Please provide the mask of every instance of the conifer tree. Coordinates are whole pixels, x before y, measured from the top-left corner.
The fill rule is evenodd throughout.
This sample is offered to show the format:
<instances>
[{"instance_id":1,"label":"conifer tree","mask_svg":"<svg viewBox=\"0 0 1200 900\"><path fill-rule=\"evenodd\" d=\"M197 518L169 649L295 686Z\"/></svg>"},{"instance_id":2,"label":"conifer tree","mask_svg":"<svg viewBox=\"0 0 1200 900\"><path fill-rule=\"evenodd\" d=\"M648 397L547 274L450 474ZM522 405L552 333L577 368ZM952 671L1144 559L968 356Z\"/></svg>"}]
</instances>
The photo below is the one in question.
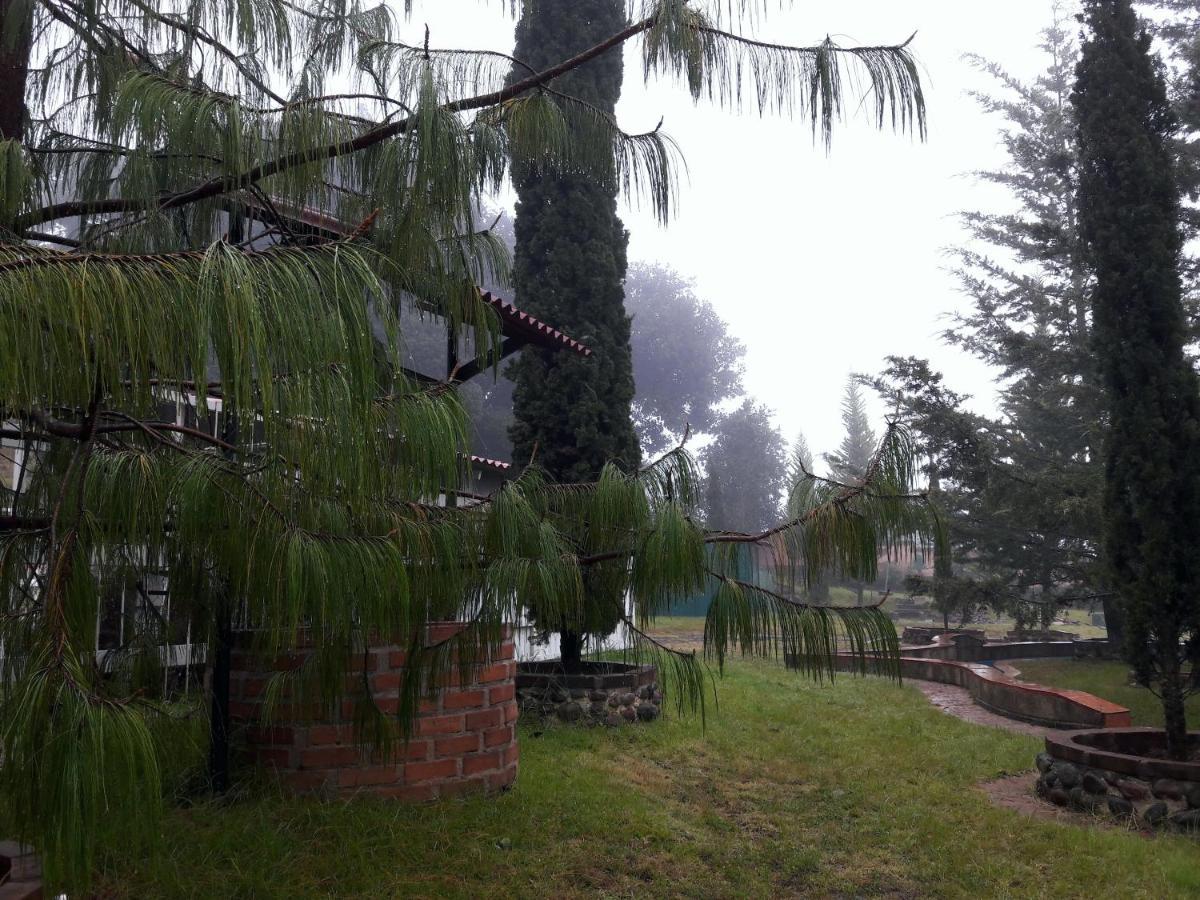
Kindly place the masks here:
<instances>
[{"instance_id":1,"label":"conifer tree","mask_svg":"<svg viewBox=\"0 0 1200 900\"><path fill-rule=\"evenodd\" d=\"M954 251L958 281L971 307L957 316L943 338L996 369L1000 388L999 416L983 417L963 408L967 398L947 389L924 361L892 357L883 375L871 381L890 406L899 404L927 446L928 470L944 498L955 545L973 561L974 594L1016 617L1019 626L1035 621L1047 628L1063 602L1103 602L1110 639L1119 646L1122 639L1120 611L1099 558L1103 466L1100 451L1107 413L1092 343L1090 297L1094 274L1080 237L1076 198L1078 183L1078 142L1070 96L1079 49L1061 20L1043 32L1042 48L1049 64L1032 82L1017 79L996 63L975 57L974 63L995 80L1001 91L975 95L983 108L1001 118L1005 165L975 175L1008 191L1017 205L999 212L969 211L960 216L969 242Z\"/></svg>"},{"instance_id":2,"label":"conifer tree","mask_svg":"<svg viewBox=\"0 0 1200 900\"><path fill-rule=\"evenodd\" d=\"M454 381L429 382L402 366L403 306L443 317L484 364L499 350L498 322L474 284L504 274L506 257L492 235L469 229L482 196L500 190L509 166L590 173L669 213L677 158L665 134L634 135L559 89L558 79L632 40L641 42L647 74L685 75L695 95L735 105L744 97L805 116L825 135L841 115L844 84L860 79L879 119L923 131L924 113L914 61L905 47L785 47L748 41L733 32L765 9L679 3L641 3L632 22L579 53L511 80L508 54L439 50L430 36L405 42L388 8L324 2L186 2L168 11L142 0L109 0L83 7L61 0L6 0L0 29L0 412L7 459L0 527L0 796L8 832L36 844L50 884L84 892L102 834L119 834L127 853L156 835L163 769L172 763L159 736L175 722L148 673L163 663L168 622L156 631L152 609L110 666L97 655L97 632L109 589L155 577L169 585L172 607L215 658L232 626L269 659L309 636L314 663L272 685L335 710L349 699L360 737L384 753L412 722L422 686L454 666L484 664L518 615L581 624L585 581L595 578L638 597L638 620L626 623L647 652L656 647L640 630L660 609L711 577L722 585L705 641L710 652L791 650L816 673L828 673L837 636L887 669L895 653L894 629L876 610L819 610L740 582L705 547L758 543L792 564L871 575L878 547L939 537L923 496L912 493L912 445L903 429L888 430L865 487L817 495L801 514L759 534L707 534L696 524L694 467L682 449L631 472L605 466L591 483L563 488L534 468L493 496L457 508L436 503L462 477L466 424ZM412 638L403 704L393 718L344 678L348 666L374 634ZM700 701L704 680L697 657L663 652L658 657L680 703ZM433 619L460 619L465 627L448 643L425 649L423 627Z\"/></svg>"},{"instance_id":3,"label":"conifer tree","mask_svg":"<svg viewBox=\"0 0 1200 900\"><path fill-rule=\"evenodd\" d=\"M514 183L517 193L514 285L518 302L528 311L581 337L593 352L586 358L528 349L509 371L515 382L512 435L514 458L521 462L533 460L556 482L572 483L593 481L610 462L630 473L640 466L640 448L630 414L634 391L629 317L623 306L627 235L617 213L617 184L609 174L598 178L582 171L547 172L534 165L514 169ZM539 69L596 44L626 25L626 0L526 0L516 32L514 79L522 77L524 65ZM619 47L599 57L592 65L561 78L558 89L612 117L622 88L623 58ZM614 631L626 603L617 582L593 577L587 582L583 632L602 638ZM562 621L539 621L540 628L559 632L562 662L569 668L579 667L585 636ZM600 166L611 169L612 163L601 159Z\"/></svg>"},{"instance_id":4,"label":"conifer tree","mask_svg":"<svg viewBox=\"0 0 1200 900\"><path fill-rule=\"evenodd\" d=\"M847 383L841 407L841 414L844 436L837 450L824 456L834 479L849 483L863 478L872 456L877 439L872 429L862 393L856 381L851 377Z\"/></svg>"},{"instance_id":5,"label":"conifer tree","mask_svg":"<svg viewBox=\"0 0 1200 900\"><path fill-rule=\"evenodd\" d=\"M1200 680L1200 562L1193 537L1200 532L1200 385L1184 350L1187 332L1181 296L1179 200L1169 140L1177 126L1149 40L1128 0L1089 0L1085 7L1086 32L1073 100L1078 120L1081 168L1078 202L1082 235L1097 278L1092 296L1095 346L1109 400L1109 431L1105 452L1104 532L1106 557L1127 615L1125 652L1140 682L1155 689L1163 701L1168 751L1178 759L1188 752L1184 701Z\"/></svg>"}]
</instances>

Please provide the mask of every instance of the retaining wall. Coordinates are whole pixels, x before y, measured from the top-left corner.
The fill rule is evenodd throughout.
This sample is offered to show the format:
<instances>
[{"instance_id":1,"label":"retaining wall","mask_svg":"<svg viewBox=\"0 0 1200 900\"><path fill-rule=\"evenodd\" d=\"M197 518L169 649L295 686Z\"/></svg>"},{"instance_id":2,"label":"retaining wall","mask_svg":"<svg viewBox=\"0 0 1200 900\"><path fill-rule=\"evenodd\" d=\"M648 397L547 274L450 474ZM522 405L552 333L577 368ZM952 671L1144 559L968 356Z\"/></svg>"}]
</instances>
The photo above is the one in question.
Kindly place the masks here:
<instances>
[{"instance_id":1,"label":"retaining wall","mask_svg":"<svg viewBox=\"0 0 1200 900\"><path fill-rule=\"evenodd\" d=\"M903 646L901 651L904 656L918 658L952 660L967 662L1039 658L1073 658L1076 654L1076 641L1012 641L990 643L967 634L936 635L930 643L917 646Z\"/></svg>"},{"instance_id":2,"label":"retaining wall","mask_svg":"<svg viewBox=\"0 0 1200 900\"><path fill-rule=\"evenodd\" d=\"M293 792L339 796L361 791L418 802L466 792L500 790L514 783L518 770L514 646L507 639L490 665L477 672L469 683L460 683L457 672L448 675L436 698L422 702L411 741L398 747L389 761L376 760L354 739L351 700L344 701L337 717L315 721L278 711L270 727L260 726L264 690L273 669L294 668L302 664L306 654L302 648L269 665L247 653L235 651L231 684L231 718L244 727L245 743L253 760L278 773L282 783ZM356 664L355 679L365 668L375 702L386 713L396 713L406 657L405 648L397 644L372 647ZM456 622L430 625L427 640L439 643L461 628Z\"/></svg>"},{"instance_id":3,"label":"retaining wall","mask_svg":"<svg viewBox=\"0 0 1200 900\"><path fill-rule=\"evenodd\" d=\"M981 706L1008 717L1057 728L1084 729L1126 727L1131 725L1130 710L1085 692L1058 689L1016 680L990 666L978 663L910 656L906 647L899 661L902 677L957 685L966 689ZM848 655L839 655L838 668L845 670L857 670L858 662ZM999 649L1002 645L990 645L989 650ZM1015 655L1004 658L1022 658Z\"/></svg>"},{"instance_id":4,"label":"retaining wall","mask_svg":"<svg viewBox=\"0 0 1200 900\"><path fill-rule=\"evenodd\" d=\"M1102 732L1086 732L1063 736L1047 736L1046 741L1047 752L1052 757L1086 767L1100 769L1138 778L1153 783L1165 778L1177 782L1200 783L1200 762L1173 760L1165 757L1165 734L1162 729L1143 727L1126 727ZM1189 743L1194 747L1200 746L1200 733L1190 732Z\"/></svg>"}]
</instances>

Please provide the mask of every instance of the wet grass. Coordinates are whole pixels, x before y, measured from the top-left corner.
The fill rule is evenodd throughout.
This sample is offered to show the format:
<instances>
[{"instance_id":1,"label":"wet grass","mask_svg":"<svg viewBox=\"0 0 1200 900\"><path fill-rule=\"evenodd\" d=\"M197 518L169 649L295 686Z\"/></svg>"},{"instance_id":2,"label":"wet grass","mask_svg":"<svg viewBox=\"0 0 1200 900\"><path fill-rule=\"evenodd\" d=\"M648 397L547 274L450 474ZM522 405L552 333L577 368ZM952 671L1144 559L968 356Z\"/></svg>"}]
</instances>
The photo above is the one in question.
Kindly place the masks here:
<instances>
[{"instance_id":1,"label":"wet grass","mask_svg":"<svg viewBox=\"0 0 1200 900\"><path fill-rule=\"evenodd\" d=\"M1160 701L1148 689L1129 683L1130 669L1126 663L1110 661L1074 660L1031 660L1014 662L1024 680L1066 689L1081 690L1130 708L1133 725L1163 727L1163 715ZM1200 728L1200 696L1192 696L1186 703L1190 729Z\"/></svg>"},{"instance_id":2,"label":"wet grass","mask_svg":"<svg viewBox=\"0 0 1200 900\"><path fill-rule=\"evenodd\" d=\"M737 663L719 686L720 708L703 732L697 721L666 721L652 726L610 730L523 726L521 773L515 789L496 799L477 798L411 807L375 800L331 803L286 799L264 789L223 806L205 805L173 812L165 822L163 852L153 860L116 855L102 879L102 896L261 898L346 897L853 897L1173 897L1200 891L1197 843L1178 837L1155 838L1032 820L992 805L976 784L1030 767L1037 740L965 723L935 711L915 689L871 678L818 686L765 664Z\"/></svg>"}]
</instances>

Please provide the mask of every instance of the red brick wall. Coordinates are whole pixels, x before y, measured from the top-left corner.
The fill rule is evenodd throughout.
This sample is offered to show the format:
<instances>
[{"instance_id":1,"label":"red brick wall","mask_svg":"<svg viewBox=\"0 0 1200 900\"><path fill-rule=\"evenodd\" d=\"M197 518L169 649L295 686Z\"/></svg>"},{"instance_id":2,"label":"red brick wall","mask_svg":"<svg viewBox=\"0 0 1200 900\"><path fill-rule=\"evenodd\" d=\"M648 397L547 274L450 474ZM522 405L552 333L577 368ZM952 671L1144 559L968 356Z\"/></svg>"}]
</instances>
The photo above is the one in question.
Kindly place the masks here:
<instances>
[{"instance_id":1,"label":"red brick wall","mask_svg":"<svg viewBox=\"0 0 1200 900\"><path fill-rule=\"evenodd\" d=\"M456 673L434 699L423 701L412 739L396 749L391 760L382 764L353 742L350 701L345 702L341 717L330 721L290 720L286 712L277 712L271 727L260 727L261 697L271 672L259 658L235 651L231 681L231 717L245 728L246 745L254 761L277 772L283 784L296 792L336 796L362 791L405 800L422 801L466 792L499 790L512 784L518 772L514 646L509 638L489 667L482 669L471 683L459 685ZM364 660L375 700L384 712L395 713L406 650L395 645L371 648ZM460 627L452 622L430 625L428 639L432 642L443 640ZM296 667L303 659L305 651L301 650L275 662L278 667Z\"/></svg>"}]
</instances>

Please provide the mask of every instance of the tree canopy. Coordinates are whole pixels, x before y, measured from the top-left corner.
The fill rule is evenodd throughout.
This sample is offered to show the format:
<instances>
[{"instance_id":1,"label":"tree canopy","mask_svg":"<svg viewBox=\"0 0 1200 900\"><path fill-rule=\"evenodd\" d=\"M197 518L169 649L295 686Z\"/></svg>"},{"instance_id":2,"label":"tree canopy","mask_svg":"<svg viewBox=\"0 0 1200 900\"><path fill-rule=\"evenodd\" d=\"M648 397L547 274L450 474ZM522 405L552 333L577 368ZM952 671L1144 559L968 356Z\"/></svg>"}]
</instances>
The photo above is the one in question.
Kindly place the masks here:
<instances>
[{"instance_id":1,"label":"tree canopy","mask_svg":"<svg viewBox=\"0 0 1200 900\"><path fill-rule=\"evenodd\" d=\"M703 504L708 524L712 527L732 531L757 531L765 529L780 518L785 489L786 471L786 450L782 436L772 421L771 409L748 398L740 406L721 417L716 426L713 440L700 453L705 472L703 483Z\"/></svg>"},{"instance_id":2,"label":"tree canopy","mask_svg":"<svg viewBox=\"0 0 1200 900\"><path fill-rule=\"evenodd\" d=\"M632 347L636 392L633 405L633 419L645 453L660 453L679 444L687 428L694 434L713 433L721 418L721 403L741 395L745 349L709 301L697 295L694 282L667 266L640 263L631 266L625 283L626 307L632 317Z\"/></svg>"}]
</instances>

